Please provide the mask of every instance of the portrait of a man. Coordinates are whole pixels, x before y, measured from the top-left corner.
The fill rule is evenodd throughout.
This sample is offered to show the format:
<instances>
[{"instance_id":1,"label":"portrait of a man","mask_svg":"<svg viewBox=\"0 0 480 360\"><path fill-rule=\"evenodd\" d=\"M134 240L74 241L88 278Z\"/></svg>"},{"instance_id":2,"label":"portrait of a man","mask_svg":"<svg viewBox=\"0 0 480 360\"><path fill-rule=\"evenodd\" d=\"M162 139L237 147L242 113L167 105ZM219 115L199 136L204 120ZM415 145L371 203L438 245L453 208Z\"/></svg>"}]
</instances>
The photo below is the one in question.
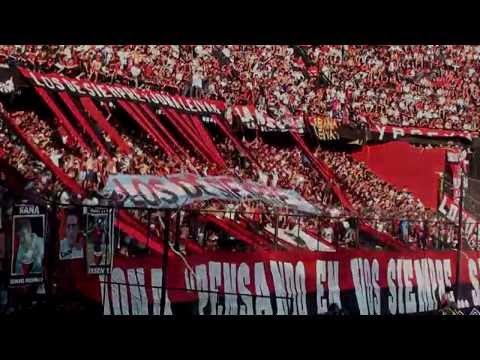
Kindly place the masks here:
<instances>
[{"instance_id":1,"label":"portrait of a man","mask_svg":"<svg viewBox=\"0 0 480 360\"><path fill-rule=\"evenodd\" d=\"M14 249L16 248L14 256L13 273L27 275L31 273L41 273L43 270L44 244L43 217L20 217L14 218L14 226L13 230L14 236ZM35 223L37 232L33 231L32 223ZM18 243L18 247L15 246Z\"/></svg>"}]
</instances>

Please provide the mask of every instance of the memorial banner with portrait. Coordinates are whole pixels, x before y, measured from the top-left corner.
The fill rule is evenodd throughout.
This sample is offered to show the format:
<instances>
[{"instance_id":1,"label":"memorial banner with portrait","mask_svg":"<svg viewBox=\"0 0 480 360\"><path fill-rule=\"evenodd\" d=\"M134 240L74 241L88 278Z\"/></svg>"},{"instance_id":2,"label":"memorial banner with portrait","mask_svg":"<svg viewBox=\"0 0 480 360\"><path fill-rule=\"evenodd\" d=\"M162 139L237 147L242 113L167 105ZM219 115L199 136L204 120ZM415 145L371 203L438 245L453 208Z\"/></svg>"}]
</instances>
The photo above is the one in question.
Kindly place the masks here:
<instances>
[{"instance_id":1,"label":"memorial banner with portrait","mask_svg":"<svg viewBox=\"0 0 480 360\"><path fill-rule=\"evenodd\" d=\"M59 251L59 260L66 260L83 259L84 257L85 239L84 224L85 217L82 216L81 209L70 209L63 212L59 235L60 240Z\"/></svg>"},{"instance_id":2,"label":"memorial banner with portrait","mask_svg":"<svg viewBox=\"0 0 480 360\"><path fill-rule=\"evenodd\" d=\"M113 224L114 220L113 209L101 208L89 208L86 214L85 224L86 250L87 270L88 274L109 274L111 269L114 249L113 245Z\"/></svg>"},{"instance_id":3,"label":"memorial banner with portrait","mask_svg":"<svg viewBox=\"0 0 480 360\"><path fill-rule=\"evenodd\" d=\"M16 204L13 209L11 260L10 285L26 285L43 283L45 243L46 235L46 209L42 206L26 204Z\"/></svg>"}]
</instances>

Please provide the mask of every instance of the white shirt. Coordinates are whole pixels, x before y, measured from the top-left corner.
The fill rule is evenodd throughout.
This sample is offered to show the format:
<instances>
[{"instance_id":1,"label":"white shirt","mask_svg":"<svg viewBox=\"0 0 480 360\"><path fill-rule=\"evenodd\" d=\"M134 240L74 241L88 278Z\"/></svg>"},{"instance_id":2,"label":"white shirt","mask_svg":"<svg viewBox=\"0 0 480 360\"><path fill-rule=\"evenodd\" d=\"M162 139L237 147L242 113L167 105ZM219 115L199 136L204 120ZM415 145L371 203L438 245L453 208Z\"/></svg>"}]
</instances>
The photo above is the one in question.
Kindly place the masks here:
<instances>
[{"instance_id":1,"label":"white shirt","mask_svg":"<svg viewBox=\"0 0 480 360\"><path fill-rule=\"evenodd\" d=\"M67 59L71 59L72 57L71 50L69 46L67 46L64 50L63 52L66 58Z\"/></svg>"},{"instance_id":2,"label":"white shirt","mask_svg":"<svg viewBox=\"0 0 480 360\"><path fill-rule=\"evenodd\" d=\"M228 59L230 56L230 49L228 47L224 47L222 51L222 52Z\"/></svg>"},{"instance_id":3,"label":"white shirt","mask_svg":"<svg viewBox=\"0 0 480 360\"><path fill-rule=\"evenodd\" d=\"M197 55L202 56L203 56L205 52L202 46L201 45L197 45L195 48L195 51Z\"/></svg>"},{"instance_id":4,"label":"white shirt","mask_svg":"<svg viewBox=\"0 0 480 360\"><path fill-rule=\"evenodd\" d=\"M67 192L63 191L60 197L60 203L63 204L69 204L70 202L70 198Z\"/></svg>"},{"instance_id":5,"label":"white shirt","mask_svg":"<svg viewBox=\"0 0 480 360\"><path fill-rule=\"evenodd\" d=\"M340 211L338 209L334 208L330 210L330 215L333 217L338 217L336 216L340 215Z\"/></svg>"},{"instance_id":6,"label":"white shirt","mask_svg":"<svg viewBox=\"0 0 480 360\"><path fill-rule=\"evenodd\" d=\"M123 51L120 51L117 53L120 61L121 66L123 67L125 64L126 66L128 54L127 53Z\"/></svg>"},{"instance_id":7,"label":"white shirt","mask_svg":"<svg viewBox=\"0 0 480 360\"><path fill-rule=\"evenodd\" d=\"M68 239L63 239L60 241L59 258L61 260L78 259L84 257L84 253L83 248L78 249L78 248L71 247L68 241Z\"/></svg>"},{"instance_id":8,"label":"white shirt","mask_svg":"<svg viewBox=\"0 0 480 360\"><path fill-rule=\"evenodd\" d=\"M43 265L42 263L44 255L44 240L42 237L38 237L35 233L32 233L32 246L30 249L26 249L21 243L17 251L15 263L15 274L23 273L21 272L22 261L26 258L33 259L33 266L32 273L38 273L43 271Z\"/></svg>"},{"instance_id":9,"label":"white shirt","mask_svg":"<svg viewBox=\"0 0 480 360\"><path fill-rule=\"evenodd\" d=\"M328 228L323 228L321 232L322 236L326 241L331 242L333 241L333 229L330 227L326 227Z\"/></svg>"},{"instance_id":10,"label":"white shirt","mask_svg":"<svg viewBox=\"0 0 480 360\"><path fill-rule=\"evenodd\" d=\"M200 73L201 72L195 72L193 75L192 82L192 86L201 88L202 86L202 77Z\"/></svg>"},{"instance_id":11,"label":"white shirt","mask_svg":"<svg viewBox=\"0 0 480 360\"><path fill-rule=\"evenodd\" d=\"M83 206L84 205L97 206L99 203L97 198L94 197L90 199L87 198L82 201ZM83 208L83 213L86 214L87 214L88 208L86 207Z\"/></svg>"},{"instance_id":12,"label":"white shirt","mask_svg":"<svg viewBox=\"0 0 480 360\"><path fill-rule=\"evenodd\" d=\"M132 76L136 78L137 77L140 75L141 69L136 66L132 66L131 71Z\"/></svg>"},{"instance_id":13,"label":"white shirt","mask_svg":"<svg viewBox=\"0 0 480 360\"><path fill-rule=\"evenodd\" d=\"M278 175L275 170L272 175L272 187L276 187L278 180Z\"/></svg>"},{"instance_id":14,"label":"white shirt","mask_svg":"<svg viewBox=\"0 0 480 360\"><path fill-rule=\"evenodd\" d=\"M229 106L226 111L225 114L225 118L230 124L233 118L232 113L232 107Z\"/></svg>"},{"instance_id":15,"label":"white shirt","mask_svg":"<svg viewBox=\"0 0 480 360\"><path fill-rule=\"evenodd\" d=\"M235 214L235 205L231 204L228 204L226 207L226 218L232 220L234 220Z\"/></svg>"},{"instance_id":16,"label":"white shirt","mask_svg":"<svg viewBox=\"0 0 480 360\"><path fill-rule=\"evenodd\" d=\"M52 153L51 157L50 157L53 163L58 167L59 165L59 159L62 158L62 155L56 152L55 152L53 153Z\"/></svg>"},{"instance_id":17,"label":"white shirt","mask_svg":"<svg viewBox=\"0 0 480 360\"><path fill-rule=\"evenodd\" d=\"M259 183L266 184L267 184L268 178L267 174L260 170L259 171L258 173L259 177Z\"/></svg>"},{"instance_id":18,"label":"white shirt","mask_svg":"<svg viewBox=\"0 0 480 360\"><path fill-rule=\"evenodd\" d=\"M297 186L301 184L305 181L304 177L302 175L298 175L296 179L296 182L295 182Z\"/></svg>"},{"instance_id":19,"label":"white shirt","mask_svg":"<svg viewBox=\"0 0 480 360\"><path fill-rule=\"evenodd\" d=\"M180 53L180 49L178 45L171 45L172 52L171 50L172 55L176 58L178 58Z\"/></svg>"}]
</instances>

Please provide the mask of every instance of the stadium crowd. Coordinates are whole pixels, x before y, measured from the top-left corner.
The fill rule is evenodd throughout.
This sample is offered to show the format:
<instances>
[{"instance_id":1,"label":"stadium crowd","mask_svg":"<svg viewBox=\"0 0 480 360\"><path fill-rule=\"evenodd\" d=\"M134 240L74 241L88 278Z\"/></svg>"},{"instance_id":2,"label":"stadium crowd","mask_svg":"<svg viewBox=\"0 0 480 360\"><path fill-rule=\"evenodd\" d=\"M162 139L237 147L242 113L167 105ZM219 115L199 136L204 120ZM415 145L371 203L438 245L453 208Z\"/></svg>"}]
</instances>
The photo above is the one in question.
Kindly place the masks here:
<instances>
[{"instance_id":1,"label":"stadium crowd","mask_svg":"<svg viewBox=\"0 0 480 360\"><path fill-rule=\"evenodd\" d=\"M26 190L30 190L46 194L55 192L55 189L59 190L59 183L55 180L50 172L41 161L36 160L18 138L16 135L10 132L2 121L0 124L0 148L1 158L5 160L9 166L17 170L24 178L28 182ZM0 102L0 112L4 111L1 103ZM41 136L46 135L42 131Z\"/></svg>"},{"instance_id":2,"label":"stadium crowd","mask_svg":"<svg viewBox=\"0 0 480 360\"><path fill-rule=\"evenodd\" d=\"M341 184L350 196L354 207L380 231L386 231L413 245L447 247L455 245L453 236L446 236L448 231L452 234L453 226L442 228L442 222L416 199L406 192L398 192L393 187L377 178L361 163L356 163L348 155L329 152L316 152L318 156L334 170ZM310 229L328 241L336 240L342 242L345 232L337 224L342 224L348 217L340 211L338 207L331 207L334 203L333 194L328 190L325 182L309 170L307 160L303 158L298 149L283 149L267 144L258 137L253 142L244 142L256 156L260 166L257 170L253 165L239 166L236 150L230 141L217 142L218 149L227 162L227 166L221 173L215 165L203 163L194 156L188 161L196 172L205 175L232 175L244 180L251 179L270 185L293 189L317 206L329 210L328 214L334 218L300 220L298 224L302 229ZM137 174L163 175L175 172L187 170L184 164L180 164L174 159L169 159L149 142L134 141L139 137L121 135L135 150L135 156L130 157L118 154L109 159L97 158L95 154L82 154L78 148L69 151L57 140L59 135L34 113L18 112L12 115L20 126L50 157L65 173L90 191L102 189L108 175L118 172ZM259 221L263 214L273 213L271 209L260 203L250 201L243 204L223 204L219 202L207 202L202 205L203 210L220 211L223 217L228 216L235 220L242 213L252 220ZM295 217L280 217L279 227L292 230L296 226ZM60 200L67 203L73 200L68 192L55 182L56 187L50 191L61 193ZM29 156L23 147L19 153L9 152L12 161L22 161L22 156ZM40 179L38 184L43 185L45 179L51 179L50 173L44 169L45 176L30 175L30 179ZM274 226L275 220L271 215L265 215L264 225ZM147 224L147 218L137 211L136 216ZM434 244L435 239L443 239L442 244ZM417 219L413 223L406 220ZM48 190L44 185L41 191ZM20 166L19 170L23 171L24 167Z\"/></svg>"},{"instance_id":3,"label":"stadium crowd","mask_svg":"<svg viewBox=\"0 0 480 360\"><path fill-rule=\"evenodd\" d=\"M84 46L66 45L50 46L33 45L29 46L0 46L0 62L11 60L35 70L62 73L68 76L103 82L119 82L132 86L153 88L175 94L224 100L228 105L252 103L278 119L284 116L328 116L341 122L365 126L384 125L409 126L463 130L476 130L478 119L478 62L480 46L203 46L138 46L130 45ZM118 129L122 137L135 151L129 156L111 149L109 156L85 152L69 139L62 127L56 128L53 122L42 120L33 112L18 112L11 115L37 146L46 152L54 164L89 191L101 190L109 175L117 172L156 175L188 171L206 175L229 175L296 190L309 201L337 216L341 212L334 206L335 200L326 183L312 173L308 163L299 150L268 145L258 137L251 143L244 142L259 163L243 165L235 160L238 156L236 149L228 140L216 141L218 149L227 163L226 169L206 163L189 151L189 158L183 160L168 158L150 142L145 142L125 129ZM317 152L317 156L328 164L362 216L372 219L379 230L389 232L408 242L426 244L443 231L436 216L406 191L399 191L377 178L362 164L341 153ZM65 201L70 198L60 184L40 162L34 160L12 135L2 130L1 136L7 139L0 144L7 158L39 190L62 194ZM405 226L379 221L380 218L417 219L419 225ZM243 205L254 213L268 210L260 204L252 202ZM448 241L454 245L456 241L450 236ZM308 223L315 228L319 224Z\"/></svg>"},{"instance_id":4,"label":"stadium crowd","mask_svg":"<svg viewBox=\"0 0 480 360\"><path fill-rule=\"evenodd\" d=\"M371 46L333 45L311 46L173 45L158 46L150 45L61 45L53 46L32 45L28 46L0 46L0 63L12 58L24 66L41 71L62 73L68 76L106 82L119 82L133 86L154 88L176 94L225 100L228 104L255 104L258 108L267 110L274 117L292 116L303 118L308 116L327 115L339 121L360 126L389 125L461 130L474 130L478 129L480 92L478 88L480 47L459 45L449 46L438 45L426 46Z\"/></svg>"},{"instance_id":5,"label":"stadium crowd","mask_svg":"<svg viewBox=\"0 0 480 360\"><path fill-rule=\"evenodd\" d=\"M387 232L407 243L423 248L452 248L456 246L457 238L454 226L446 222L444 218L424 206L420 200L416 198L406 189L399 190L380 178L370 171L364 163L356 161L347 153L343 152L321 151L318 147L314 155L323 161L333 170L340 185L347 194L354 208L359 214L361 218L367 219L375 226L378 231Z\"/></svg>"},{"instance_id":6,"label":"stadium crowd","mask_svg":"<svg viewBox=\"0 0 480 360\"><path fill-rule=\"evenodd\" d=\"M334 200L332 195L327 191L325 182L312 174L298 149L283 149L268 145L258 138L248 144L251 151L257 154L259 167L249 163L242 164L238 162L239 154L229 139L216 140L216 145L228 165L221 170L217 165L204 162L194 155L187 159L181 160L167 157L150 141L140 141L141 137L119 128L122 132L121 136L134 151L132 156L114 152L112 156L100 156L96 153L89 153L79 147L77 142L69 141L55 125L53 119L44 120L32 111L17 111L9 115L33 143L48 155L53 164L88 191L89 197L84 204L98 204L98 191L103 188L109 175L118 173L152 175L158 176L187 171L203 175L227 175L234 176L242 180L252 180L269 185L282 187L296 190L320 209L333 210L331 214L338 217L341 212L338 207L329 209ZM216 216L238 219L239 215L272 228L276 225L273 209L257 201L246 201L240 204L226 204L216 201L211 201L190 208L207 211L217 211ZM334 222L346 220L340 217L334 221L295 217L293 213L283 209L278 222L279 228L293 232L294 228L310 231L311 235L322 236L329 242L337 241L339 245L344 246L343 235L331 234ZM80 199L72 194L59 182L54 180L50 172L43 167L49 187L37 188L40 192L55 195L57 200L66 205L80 203ZM35 163L30 156L25 161L22 156L28 156L29 151L22 147L18 153L10 151L5 142L4 147L10 152L8 158L14 163ZM133 211L137 218L147 225L149 220L141 211ZM43 176L32 174L29 178L33 180L40 178L40 184L44 183ZM305 246L299 238L298 246ZM158 228L151 229L161 234ZM275 158L273 163L267 159ZM2 131L1 135L8 136ZM20 166L22 172L24 167Z\"/></svg>"},{"instance_id":7,"label":"stadium crowd","mask_svg":"<svg viewBox=\"0 0 480 360\"><path fill-rule=\"evenodd\" d=\"M326 116L346 124L363 127L390 125L473 131L479 128L479 68L480 46L139 46L128 45L86 46L33 46L0 46L0 63L11 60L35 70L62 73L68 76L110 83L117 82L136 87L153 88L174 94L223 100L230 106L234 104L254 104L279 121L284 117ZM353 218L364 221L382 233L387 233L416 249L452 249L458 245L457 227L425 206L406 189L398 189L378 177L364 164L355 160L346 152L317 149L314 155L331 169L337 182L358 214L353 215L341 207L327 180L323 179L298 147L271 144L258 133L253 141L240 140L256 162L250 163L229 139L210 132L216 147L226 164L224 168L204 160L185 145L186 158L172 158L161 151L151 136L120 125L113 115L115 108L100 104L109 114L107 119L134 153L129 155L119 151L106 134L95 128L109 151L101 154L95 150L95 144L86 137L93 152L84 150L53 117L43 117L30 110L7 112L0 101L0 201L8 170L1 167L6 163L26 180L28 192L52 197L64 204L95 205L102 201L99 192L105 185L109 175L119 173L161 176L174 173L192 172L202 175L227 175L294 190L325 213L323 217L299 217L286 209L276 209L257 201L234 203L209 201L187 207L188 212L181 212L180 229L175 229L175 219L171 224L171 238L195 240L207 252L221 250L246 251L256 247L229 237L217 229L195 221L195 214L209 214L232 221L265 238L275 238L274 248L298 247L315 251L308 239L312 237L335 247L355 247L360 245ZM69 192L67 188L4 121L5 115L9 116L34 145L44 152L57 168L89 193L85 200ZM148 233L163 238L163 213L158 211L151 214L144 210L131 210L131 214L150 228ZM147 253L146 247L122 232L119 254L129 257ZM57 312L84 308L84 300L69 298L62 304L48 305ZM454 313L455 306L444 295L440 303L442 313ZM6 309L5 287L0 278L0 314ZM19 309L31 314L35 307L22 304ZM461 151L462 146L449 142L445 148ZM331 306L328 313L340 313L340 309ZM186 247L183 242L177 250L186 253ZM422 145L426 150L438 145Z\"/></svg>"},{"instance_id":8,"label":"stadium crowd","mask_svg":"<svg viewBox=\"0 0 480 360\"><path fill-rule=\"evenodd\" d=\"M221 170L217 165L207 163L189 152L190 157L183 162L178 159L169 158L150 141L140 141L141 137L118 127L122 137L135 151L131 156L116 152L110 157L87 152L67 141L60 130L55 130L54 123L40 119L34 112L18 111L10 115L31 140L48 155L54 164L92 194L103 188L109 175L119 173L150 175L163 175L186 171L204 175L231 175L243 180L252 180L269 185L296 190L307 200L326 212L326 218L322 220L312 218L299 220L293 216L281 216L278 225L282 229L302 228L330 242L334 241L344 244L345 230L342 225L349 216L338 204L334 196L321 176L316 175L299 149L269 145L259 137L250 142L242 142L256 158L258 165L240 161L239 153L231 141L214 136L216 146L228 166ZM455 246L454 227L447 224L406 190L399 191L370 172L364 164L354 161L347 153L322 151L316 150L315 155L329 166L334 172L340 185L348 195L355 210L379 231L387 232L413 246L449 248ZM24 147L3 127L0 135L5 141L0 145L7 158L31 183L35 190L59 196L60 201L67 204L78 201L52 175L41 162L35 160ZM198 210L218 211L218 216L236 219L242 214L251 220L273 227L275 223L272 208L252 200L241 204L227 204L211 201L202 204ZM134 214L147 225L148 219L138 211Z\"/></svg>"},{"instance_id":9,"label":"stadium crowd","mask_svg":"<svg viewBox=\"0 0 480 360\"><path fill-rule=\"evenodd\" d=\"M327 77L329 83L324 100L331 116L341 120L343 115L341 110L348 113L351 121L369 124L375 124L461 130L476 130L478 126L479 87L478 86L480 47L473 46L346 46L313 46L304 48L309 60Z\"/></svg>"}]
</instances>

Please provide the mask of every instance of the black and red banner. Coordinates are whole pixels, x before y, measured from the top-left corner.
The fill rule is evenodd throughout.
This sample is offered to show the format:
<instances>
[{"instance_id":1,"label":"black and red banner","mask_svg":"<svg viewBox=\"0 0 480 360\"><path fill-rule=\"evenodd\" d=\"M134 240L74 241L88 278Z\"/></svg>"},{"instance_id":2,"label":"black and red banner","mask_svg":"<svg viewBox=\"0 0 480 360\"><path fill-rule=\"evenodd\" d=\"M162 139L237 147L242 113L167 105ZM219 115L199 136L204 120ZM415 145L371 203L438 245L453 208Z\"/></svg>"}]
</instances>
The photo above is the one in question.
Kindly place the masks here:
<instances>
[{"instance_id":1,"label":"black and red banner","mask_svg":"<svg viewBox=\"0 0 480 360\"><path fill-rule=\"evenodd\" d=\"M311 315L324 314L332 304L336 304L349 314L356 315L408 314L432 312L438 310L449 288L455 288L456 270L456 255L455 251L435 252L383 252L358 250L350 251L343 250L333 253L278 252L239 254L214 253L191 256L184 261L176 257L169 260L166 277L165 314L260 315ZM76 285L84 294L103 303L105 315L159 315L163 274L161 258L128 259L117 256L110 276L102 276L91 278L79 277ZM480 305L480 257L478 252L465 252L461 258L460 291L458 299L454 299L460 308L470 308Z\"/></svg>"},{"instance_id":2,"label":"black and red banner","mask_svg":"<svg viewBox=\"0 0 480 360\"><path fill-rule=\"evenodd\" d=\"M146 89L132 88L116 84L108 84L96 83L86 80L80 79L80 80L68 78L62 75L53 73L46 74L35 72L24 68L18 67L19 71L27 78L34 87L40 88L57 92L62 91L67 91L73 95L78 96L87 96L100 99L108 99L125 100L166 107L178 110L192 113L209 114L222 114L225 109L224 102L214 100L194 99L182 96L174 96L156 91Z\"/></svg>"},{"instance_id":3,"label":"black and red banner","mask_svg":"<svg viewBox=\"0 0 480 360\"><path fill-rule=\"evenodd\" d=\"M453 130L434 129L414 127L406 127L384 126L376 125L370 128L371 138L374 140L384 141L389 140L395 140L399 138L408 136L415 137L442 138L456 138L465 139L471 141L473 138L478 136L478 132Z\"/></svg>"},{"instance_id":4,"label":"black and red banner","mask_svg":"<svg viewBox=\"0 0 480 360\"><path fill-rule=\"evenodd\" d=\"M321 142L326 141L338 141L347 142L354 144L362 145L366 142L368 134L368 130L340 123L339 121L325 116L316 116L312 117L308 117L308 123L317 140Z\"/></svg>"}]
</instances>

